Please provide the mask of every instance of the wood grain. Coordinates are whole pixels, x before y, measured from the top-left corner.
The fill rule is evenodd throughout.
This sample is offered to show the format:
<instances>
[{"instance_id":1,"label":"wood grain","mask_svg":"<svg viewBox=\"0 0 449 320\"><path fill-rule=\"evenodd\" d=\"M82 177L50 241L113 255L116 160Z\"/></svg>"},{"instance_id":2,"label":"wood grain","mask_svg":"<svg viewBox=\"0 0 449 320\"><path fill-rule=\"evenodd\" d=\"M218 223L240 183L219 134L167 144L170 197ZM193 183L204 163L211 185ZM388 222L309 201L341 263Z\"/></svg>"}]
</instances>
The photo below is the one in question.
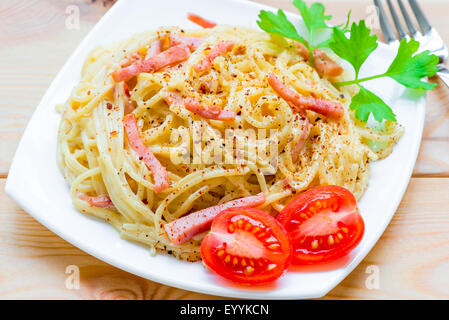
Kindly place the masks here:
<instances>
[{"instance_id":1,"label":"wood grain","mask_svg":"<svg viewBox=\"0 0 449 320\"><path fill-rule=\"evenodd\" d=\"M4 185L13 154L28 120L57 72L82 39L108 9L98 1L94 4L89 0L0 0L0 118L0 299L30 298L57 299L213 299L218 298L164 286L141 278L108 265L74 247L43 227L4 194ZM383 236L367 257L344 281L327 295L325 299L359 298L363 299L382 298L442 298L449 299L449 210L447 205L449 201L449 92L440 82L438 88L429 94L423 142L411 182L402 203ZM348 8L352 9L354 19L370 19L372 1L346 0L327 0L327 11L336 18L331 23L342 23ZM445 16L449 9L448 1L436 0L422 0L426 11L445 41L449 44L449 19ZM79 289L71 290L66 287L66 268L72 265L79 267L81 284ZM77 5L80 13L80 28L72 30L66 28L66 8L71 5ZM289 0L256 0L280 8L295 11ZM372 268L379 271L379 289L369 289L368 282Z\"/></svg>"},{"instance_id":2,"label":"wood grain","mask_svg":"<svg viewBox=\"0 0 449 320\"><path fill-rule=\"evenodd\" d=\"M5 179L0 179L0 299L32 298L83 299L217 299L215 297L172 288L146 280L113 267L83 252L47 230L21 209L4 194ZM359 266L339 285L324 298L328 299L419 298L449 299L449 279L447 272L449 265L449 208L440 204L449 202L449 178L413 178L400 206L388 228L374 248ZM79 291L66 289L66 268L71 265L79 266L81 283ZM368 289L366 283L371 265L379 269L379 289Z\"/></svg>"},{"instance_id":3,"label":"wood grain","mask_svg":"<svg viewBox=\"0 0 449 320\"><path fill-rule=\"evenodd\" d=\"M67 0L55 1L29 0L0 0L0 41L1 45L0 58L0 176L6 176L14 153L26 124L54 77L78 45L108 8L100 4L92 5L90 1L71 1ZM66 29L66 22L67 16L66 10L69 5L76 5L79 10L80 23L78 29Z\"/></svg>"}]
</instances>

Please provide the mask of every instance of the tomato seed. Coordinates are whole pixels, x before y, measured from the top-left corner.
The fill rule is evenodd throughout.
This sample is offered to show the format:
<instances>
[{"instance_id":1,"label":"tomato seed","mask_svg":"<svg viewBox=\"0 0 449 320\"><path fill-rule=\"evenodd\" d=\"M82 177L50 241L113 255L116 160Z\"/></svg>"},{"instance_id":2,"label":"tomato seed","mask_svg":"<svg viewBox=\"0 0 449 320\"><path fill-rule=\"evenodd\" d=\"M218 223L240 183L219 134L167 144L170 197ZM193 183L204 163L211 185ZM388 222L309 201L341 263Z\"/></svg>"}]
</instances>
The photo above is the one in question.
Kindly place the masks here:
<instances>
[{"instance_id":1,"label":"tomato seed","mask_svg":"<svg viewBox=\"0 0 449 320\"><path fill-rule=\"evenodd\" d=\"M245 274L248 275L252 274L255 270L253 267L249 266L245 268L244 271Z\"/></svg>"},{"instance_id":2,"label":"tomato seed","mask_svg":"<svg viewBox=\"0 0 449 320\"><path fill-rule=\"evenodd\" d=\"M267 268L268 270L269 271L270 271L276 268L278 266L275 264L269 264Z\"/></svg>"}]
</instances>

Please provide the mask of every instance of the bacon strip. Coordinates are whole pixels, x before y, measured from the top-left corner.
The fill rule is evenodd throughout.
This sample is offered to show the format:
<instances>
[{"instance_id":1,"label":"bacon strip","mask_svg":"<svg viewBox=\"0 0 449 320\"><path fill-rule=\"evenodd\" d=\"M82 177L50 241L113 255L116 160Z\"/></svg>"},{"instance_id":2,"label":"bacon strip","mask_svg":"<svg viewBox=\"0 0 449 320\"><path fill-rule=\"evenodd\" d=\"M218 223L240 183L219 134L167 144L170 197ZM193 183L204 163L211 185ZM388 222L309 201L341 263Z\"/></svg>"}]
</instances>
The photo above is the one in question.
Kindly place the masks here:
<instances>
[{"instance_id":1,"label":"bacon strip","mask_svg":"<svg viewBox=\"0 0 449 320\"><path fill-rule=\"evenodd\" d=\"M182 99L181 95L173 92L168 92L165 97L165 101L170 105L181 105L183 102L186 109L207 119L219 120L226 121L235 119L235 112L231 111L223 110L217 107L211 106L204 106L195 98L190 98Z\"/></svg>"},{"instance_id":2,"label":"bacon strip","mask_svg":"<svg viewBox=\"0 0 449 320\"><path fill-rule=\"evenodd\" d=\"M224 210L233 207L257 207L265 202L265 196L263 192L256 195L238 199L219 205L207 208L190 214L166 224L164 227L172 243L177 244L181 244L187 241L196 235L209 229L215 216Z\"/></svg>"},{"instance_id":3,"label":"bacon strip","mask_svg":"<svg viewBox=\"0 0 449 320\"><path fill-rule=\"evenodd\" d=\"M179 44L164 51L148 59L138 62L132 64L127 67L116 70L112 75L116 82L126 81L143 72L155 72L167 66L184 61L192 54L188 46L184 44Z\"/></svg>"},{"instance_id":4,"label":"bacon strip","mask_svg":"<svg viewBox=\"0 0 449 320\"><path fill-rule=\"evenodd\" d=\"M310 133L311 126L308 118L306 114L302 114L301 116L305 118L305 119L302 126L301 136L297 143L296 144L292 149L291 151L291 155L293 163L295 163L298 159L299 155L305 144Z\"/></svg>"},{"instance_id":5,"label":"bacon strip","mask_svg":"<svg viewBox=\"0 0 449 320\"><path fill-rule=\"evenodd\" d=\"M188 13L187 16L188 19L192 22L204 28L212 28L216 26L217 24L214 22L207 20L200 16L192 13Z\"/></svg>"},{"instance_id":6,"label":"bacon strip","mask_svg":"<svg viewBox=\"0 0 449 320\"><path fill-rule=\"evenodd\" d=\"M138 53L136 52L134 52L132 53L120 62L120 66L123 68L127 67L132 64L138 62L139 62L142 60L142 56Z\"/></svg>"},{"instance_id":7,"label":"bacon strip","mask_svg":"<svg viewBox=\"0 0 449 320\"><path fill-rule=\"evenodd\" d=\"M337 63L330 58L329 59L328 55L320 50L316 49L313 53L315 67L319 74L328 76L333 77L340 76L343 72L343 68Z\"/></svg>"},{"instance_id":8,"label":"bacon strip","mask_svg":"<svg viewBox=\"0 0 449 320\"><path fill-rule=\"evenodd\" d=\"M112 207L114 206L109 196L107 195L93 196L89 196L83 193L79 192L77 194L78 198L89 203L89 205L96 207L105 208Z\"/></svg>"},{"instance_id":9,"label":"bacon strip","mask_svg":"<svg viewBox=\"0 0 449 320\"><path fill-rule=\"evenodd\" d=\"M313 53L315 68L320 75L324 75L334 77L341 75L343 72L343 68L337 63L330 58L329 58L327 54L322 51L318 49L314 49ZM305 45L299 42L296 42L296 49L297 53L304 57L305 60L309 60L309 52Z\"/></svg>"},{"instance_id":10,"label":"bacon strip","mask_svg":"<svg viewBox=\"0 0 449 320\"><path fill-rule=\"evenodd\" d=\"M309 60L309 52L306 46L300 42L296 41L296 52L300 55L306 60Z\"/></svg>"},{"instance_id":11,"label":"bacon strip","mask_svg":"<svg viewBox=\"0 0 449 320\"><path fill-rule=\"evenodd\" d=\"M206 71L211 68L213 61L219 56L221 56L232 50L233 47L235 43L232 41L220 41L220 42L216 44L216 46L212 48L208 55L206 56L204 60L198 63L193 66L194 70L199 73L202 72Z\"/></svg>"},{"instance_id":12,"label":"bacon strip","mask_svg":"<svg viewBox=\"0 0 449 320\"><path fill-rule=\"evenodd\" d=\"M165 97L165 100L168 105L181 105L183 102L183 100L180 94L173 92L168 92Z\"/></svg>"},{"instance_id":13,"label":"bacon strip","mask_svg":"<svg viewBox=\"0 0 449 320\"><path fill-rule=\"evenodd\" d=\"M148 50L147 51L145 58L145 60L149 59L161 53L162 49L162 42L161 40L157 40L153 42L152 42Z\"/></svg>"},{"instance_id":14,"label":"bacon strip","mask_svg":"<svg viewBox=\"0 0 449 320\"><path fill-rule=\"evenodd\" d=\"M184 36L176 34L171 34L169 39L170 41L170 46L175 46L180 44L184 44L188 46L193 51L194 51L202 44L203 40L203 38L198 37L194 37Z\"/></svg>"},{"instance_id":15,"label":"bacon strip","mask_svg":"<svg viewBox=\"0 0 449 320\"><path fill-rule=\"evenodd\" d=\"M310 110L321 114L325 116L338 119L342 117L344 113L344 109L340 103L312 97L306 97L287 87L282 82L274 73L270 73L268 77L268 81L270 85L280 96L283 99L291 106L299 112L303 110Z\"/></svg>"},{"instance_id":16,"label":"bacon strip","mask_svg":"<svg viewBox=\"0 0 449 320\"><path fill-rule=\"evenodd\" d=\"M137 125L137 120L133 112L124 117L124 126L130 145L135 152L139 155L139 159L143 160L146 166L150 169L153 174L155 183L154 184L154 192L159 193L165 189L168 188L169 184L168 174L166 170L159 161L154 155L143 143L140 137Z\"/></svg>"},{"instance_id":17,"label":"bacon strip","mask_svg":"<svg viewBox=\"0 0 449 320\"><path fill-rule=\"evenodd\" d=\"M234 111L223 110L217 107L211 106L205 106L201 105L197 99L193 98L186 98L184 101L185 107L186 109L207 119L220 120L225 121L234 120L236 115Z\"/></svg>"}]
</instances>

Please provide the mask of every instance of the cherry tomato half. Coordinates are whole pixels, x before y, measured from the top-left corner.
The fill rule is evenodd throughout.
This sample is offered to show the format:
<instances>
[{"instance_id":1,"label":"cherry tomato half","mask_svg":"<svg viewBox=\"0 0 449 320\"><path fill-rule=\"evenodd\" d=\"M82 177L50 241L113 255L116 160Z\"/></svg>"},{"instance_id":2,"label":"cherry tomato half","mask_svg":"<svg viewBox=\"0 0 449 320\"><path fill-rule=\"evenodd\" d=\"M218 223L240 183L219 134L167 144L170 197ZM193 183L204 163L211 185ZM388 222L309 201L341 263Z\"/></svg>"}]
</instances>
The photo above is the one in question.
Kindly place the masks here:
<instances>
[{"instance_id":1,"label":"cherry tomato half","mask_svg":"<svg viewBox=\"0 0 449 320\"><path fill-rule=\"evenodd\" d=\"M211 232L203 239L201 247L201 253L203 261L208 267L220 275L232 281L244 284L259 284L272 281L280 277L289 264L291 255L291 248L288 236L283 227L271 216L263 211L252 208L231 208L223 211L215 217L211 227Z\"/></svg>"},{"instance_id":2,"label":"cherry tomato half","mask_svg":"<svg viewBox=\"0 0 449 320\"><path fill-rule=\"evenodd\" d=\"M347 254L358 245L364 235L364 222L358 210L356 200L351 192L340 186L322 186L304 192L293 200L280 212L276 218L284 227L289 234L293 248L292 259L292 264L312 264L336 259Z\"/></svg>"}]
</instances>

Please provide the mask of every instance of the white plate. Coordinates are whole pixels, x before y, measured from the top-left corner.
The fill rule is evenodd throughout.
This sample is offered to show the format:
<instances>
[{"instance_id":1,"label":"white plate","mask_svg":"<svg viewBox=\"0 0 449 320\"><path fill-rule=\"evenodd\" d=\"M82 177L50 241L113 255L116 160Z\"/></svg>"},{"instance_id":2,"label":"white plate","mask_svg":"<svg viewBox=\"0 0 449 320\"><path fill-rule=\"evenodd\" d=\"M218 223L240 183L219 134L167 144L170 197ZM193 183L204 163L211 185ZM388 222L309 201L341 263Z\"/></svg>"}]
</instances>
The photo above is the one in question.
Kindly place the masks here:
<instances>
[{"instance_id":1,"label":"white plate","mask_svg":"<svg viewBox=\"0 0 449 320\"><path fill-rule=\"evenodd\" d=\"M64 101L79 80L82 63L89 51L98 45L129 37L134 33L167 25L178 25L184 28L197 28L186 19L186 12L194 12L220 23L257 27L256 18L260 9L275 9L253 3L239 0L198 0L194 1L174 0L159 1L137 0L121 0L106 14L83 41L60 71L41 101L28 125L16 152L6 185L6 192L32 216L56 234L88 253L112 265L145 278L171 286L204 293L228 297L278 299L312 298L323 296L347 276L367 254L382 234L393 215L406 189L419 148L423 127L425 111L425 96L402 88L392 80L384 79L370 82L369 87L381 96L394 110L398 117L398 121L405 126L406 131L391 155L387 159L371 164L372 169L369 188L359 204L366 226L364 238L350 256L332 265L319 268L299 268L283 276L273 285L255 289L232 286L202 267L201 263L187 263L163 254L151 257L147 248L129 241L122 240L117 232L108 224L78 212L72 205L68 187L56 164L56 146L58 125L60 117L55 111L55 105ZM381 45L367 63L363 73L376 72L387 67L395 55L385 46Z\"/></svg>"}]
</instances>

